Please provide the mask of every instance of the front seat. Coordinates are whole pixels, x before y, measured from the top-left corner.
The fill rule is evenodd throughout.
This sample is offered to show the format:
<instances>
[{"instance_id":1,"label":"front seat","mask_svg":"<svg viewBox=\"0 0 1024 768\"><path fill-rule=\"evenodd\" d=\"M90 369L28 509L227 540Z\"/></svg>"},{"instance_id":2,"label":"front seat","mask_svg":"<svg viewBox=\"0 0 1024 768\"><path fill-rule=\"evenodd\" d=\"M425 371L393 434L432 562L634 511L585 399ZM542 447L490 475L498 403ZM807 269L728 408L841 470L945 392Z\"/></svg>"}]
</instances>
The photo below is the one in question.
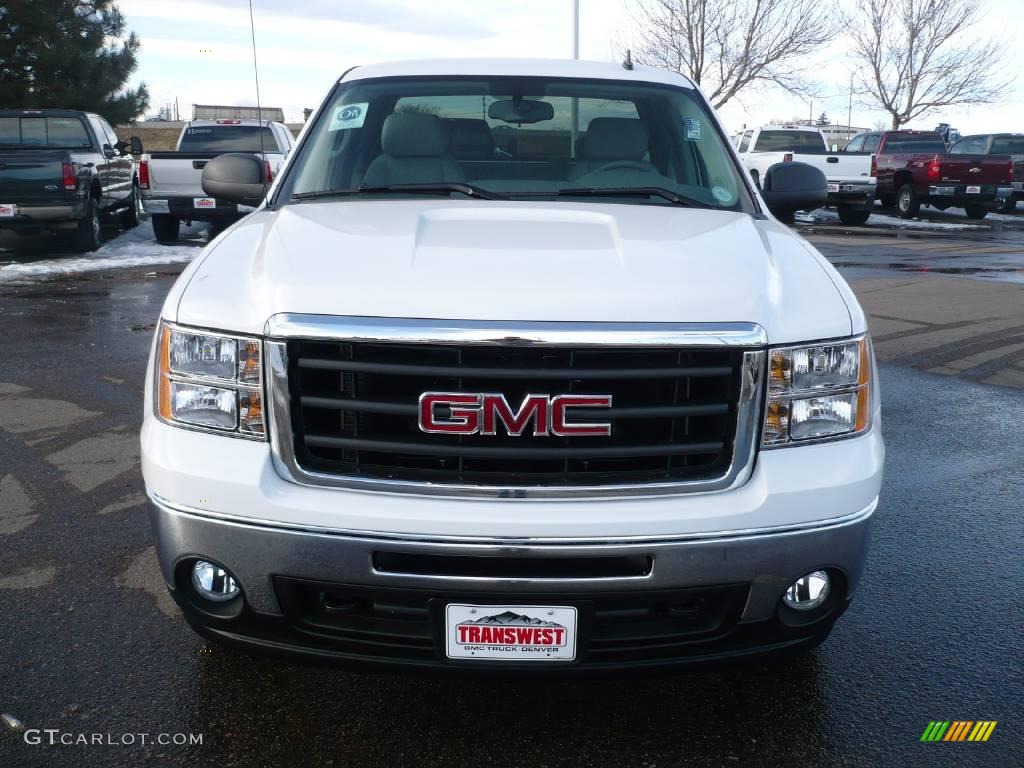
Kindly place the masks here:
<instances>
[{"instance_id":1,"label":"front seat","mask_svg":"<svg viewBox=\"0 0 1024 768\"><path fill-rule=\"evenodd\" d=\"M625 118L598 117L591 120L583 138L582 147L582 158L577 161L570 176L574 180L611 163L622 161L630 161L649 168L650 172L657 173L655 166L645 159L649 150L649 141L647 129L639 119Z\"/></svg>"},{"instance_id":2,"label":"front seat","mask_svg":"<svg viewBox=\"0 0 1024 768\"><path fill-rule=\"evenodd\" d=\"M463 172L449 152L449 140L446 127L442 120L435 115L415 112L397 112L390 115L384 120L381 137L382 153L370 163L363 180L363 186L385 186L399 184L418 184L436 182L461 182L465 180Z\"/></svg>"}]
</instances>

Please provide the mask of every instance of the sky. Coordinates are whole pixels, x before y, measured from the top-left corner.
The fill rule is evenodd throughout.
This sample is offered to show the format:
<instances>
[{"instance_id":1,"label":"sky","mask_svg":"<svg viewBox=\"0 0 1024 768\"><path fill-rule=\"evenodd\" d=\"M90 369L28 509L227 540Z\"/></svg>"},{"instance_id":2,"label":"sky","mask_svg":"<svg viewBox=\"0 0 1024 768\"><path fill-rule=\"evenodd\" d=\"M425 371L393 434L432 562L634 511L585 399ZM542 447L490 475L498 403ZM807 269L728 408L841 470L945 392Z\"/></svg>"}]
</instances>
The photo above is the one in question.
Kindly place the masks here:
<instances>
[{"instance_id":1,"label":"sky","mask_svg":"<svg viewBox=\"0 0 1024 768\"><path fill-rule=\"evenodd\" d=\"M572 0L515 0L511 2L460 0L253 0L262 105L283 108L288 122L301 122L303 107L316 107L336 79L350 66L391 60L442 57L571 57ZM182 116L190 117L192 103L256 105L248 0L116 0L129 26L141 37L142 48L133 82L146 81L151 95L151 114L177 98ZM730 132L773 120L827 113L834 123L846 123L853 62L848 58L846 41L841 39L804 62L805 71L815 73L819 95L812 103L778 89L747 90L718 111ZM1016 79L1009 95L997 104L950 108L922 118L910 127L929 128L943 120L966 132L1024 131L1024 77L1015 73L1011 56L1006 69ZM615 59L616 41L629 42L632 27L631 0L581 0L580 58L605 61ZM1018 44L1024 25L1024 0L988 0L986 14L976 32L981 39L1006 39ZM852 124L870 129L887 118L883 112L854 100Z\"/></svg>"}]
</instances>

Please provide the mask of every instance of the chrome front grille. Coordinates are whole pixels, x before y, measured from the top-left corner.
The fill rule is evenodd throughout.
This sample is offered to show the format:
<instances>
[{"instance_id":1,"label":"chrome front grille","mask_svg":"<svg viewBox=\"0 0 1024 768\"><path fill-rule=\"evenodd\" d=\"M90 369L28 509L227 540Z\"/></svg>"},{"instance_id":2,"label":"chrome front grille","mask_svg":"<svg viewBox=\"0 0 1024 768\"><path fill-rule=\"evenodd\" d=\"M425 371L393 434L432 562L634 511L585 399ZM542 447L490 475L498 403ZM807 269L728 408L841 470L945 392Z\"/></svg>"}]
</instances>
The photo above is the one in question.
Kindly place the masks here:
<instances>
[{"instance_id":1,"label":"chrome front grille","mask_svg":"<svg viewBox=\"0 0 1024 768\"><path fill-rule=\"evenodd\" d=\"M654 325L449 323L359 318L278 318L268 325L274 443L280 470L298 482L424 492L518 497L660 493L721 489L743 481L752 462L764 361L763 330L749 325L704 326ZM609 436L425 435L418 426L418 397L426 391L499 392L516 404L529 392L611 394L612 408L577 413L580 419L600 418L613 425Z\"/></svg>"}]
</instances>

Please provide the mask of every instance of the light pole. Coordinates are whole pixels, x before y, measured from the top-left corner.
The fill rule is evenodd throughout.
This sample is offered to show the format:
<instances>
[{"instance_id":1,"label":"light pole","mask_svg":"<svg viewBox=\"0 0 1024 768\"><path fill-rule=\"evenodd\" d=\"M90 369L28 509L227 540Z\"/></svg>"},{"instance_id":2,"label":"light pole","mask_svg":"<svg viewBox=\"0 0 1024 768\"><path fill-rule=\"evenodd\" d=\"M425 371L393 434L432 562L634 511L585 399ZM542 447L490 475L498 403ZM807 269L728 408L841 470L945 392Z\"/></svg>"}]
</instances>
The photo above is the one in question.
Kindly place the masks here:
<instances>
[{"instance_id":1,"label":"light pole","mask_svg":"<svg viewBox=\"0 0 1024 768\"><path fill-rule=\"evenodd\" d=\"M573 60L579 60L579 0L573 0L572 19L572 56ZM575 159L578 130L578 99L574 96L571 103L571 134L570 157Z\"/></svg>"}]
</instances>

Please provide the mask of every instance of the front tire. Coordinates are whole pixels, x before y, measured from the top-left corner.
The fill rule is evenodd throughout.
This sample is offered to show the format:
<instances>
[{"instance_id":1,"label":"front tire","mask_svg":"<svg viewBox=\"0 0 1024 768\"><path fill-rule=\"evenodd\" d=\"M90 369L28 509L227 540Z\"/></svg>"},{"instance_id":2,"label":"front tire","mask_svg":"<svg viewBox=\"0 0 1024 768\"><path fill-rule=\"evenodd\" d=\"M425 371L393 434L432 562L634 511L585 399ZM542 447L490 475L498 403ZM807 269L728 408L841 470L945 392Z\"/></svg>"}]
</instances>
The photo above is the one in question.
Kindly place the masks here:
<instances>
[{"instance_id":1,"label":"front tire","mask_svg":"<svg viewBox=\"0 0 1024 768\"><path fill-rule=\"evenodd\" d=\"M1010 197L1003 202L997 209L998 212L1004 214L1011 214L1015 213L1017 206L1017 201L1015 197Z\"/></svg>"},{"instance_id":2,"label":"front tire","mask_svg":"<svg viewBox=\"0 0 1024 768\"><path fill-rule=\"evenodd\" d=\"M848 206L837 206L837 211L840 221L844 224L850 226L862 225L866 223L870 216L870 209L865 209L855 208Z\"/></svg>"},{"instance_id":3,"label":"front tire","mask_svg":"<svg viewBox=\"0 0 1024 768\"><path fill-rule=\"evenodd\" d=\"M975 206L965 206L965 211L968 219L976 220L980 220L985 218L989 212L986 208Z\"/></svg>"},{"instance_id":4,"label":"front tire","mask_svg":"<svg viewBox=\"0 0 1024 768\"><path fill-rule=\"evenodd\" d=\"M142 210L142 202L140 190L137 184L133 183L131 196L128 202L128 206L121 214L121 224L123 229L131 229L137 226L140 222L140 217Z\"/></svg>"},{"instance_id":5,"label":"front tire","mask_svg":"<svg viewBox=\"0 0 1024 768\"><path fill-rule=\"evenodd\" d=\"M922 205L922 201L915 191L912 185L906 184L900 188L897 198L897 212L900 217L906 219L912 219L918 216Z\"/></svg>"},{"instance_id":6,"label":"front tire","mask_svg":"<svg viewBox=\"0 0 1024 768\"><path fill-rule=\"evenodd\" d=\"M83 253L95 251L101 245L101 230L100 215L98 203L94 196L87 199L85 215L79 222L74 235L73 245L76 252Z\"/></svg>"},{"instance_id":7,"label":"front tire","mask_svg":"<svg viewBox=\"0 0 1024 768\"><path fill-rule=\"evenodd\" d=\"M178 240L180 229L180 219L174 216L166 214L153 214L152 219L152 223L154 234L158 242L165 243L173 243Z\"/></svg>"}]
</instances>

